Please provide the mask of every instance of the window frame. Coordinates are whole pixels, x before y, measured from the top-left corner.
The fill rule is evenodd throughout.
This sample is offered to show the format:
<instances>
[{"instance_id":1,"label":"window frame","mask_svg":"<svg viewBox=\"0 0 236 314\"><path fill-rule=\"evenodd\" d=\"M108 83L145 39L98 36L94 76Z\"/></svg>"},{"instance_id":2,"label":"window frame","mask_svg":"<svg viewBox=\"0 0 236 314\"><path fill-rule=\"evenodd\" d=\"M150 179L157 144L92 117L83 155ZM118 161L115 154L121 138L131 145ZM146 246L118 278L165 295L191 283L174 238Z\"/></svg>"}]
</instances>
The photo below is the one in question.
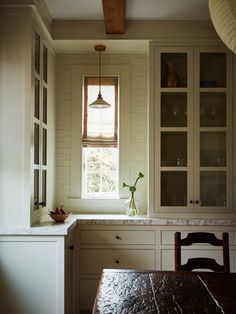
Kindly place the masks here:
<instances>
[{"instance_id":1,"label":"window frame","mask_svg":"<svg viewBox=\"0 0 236 314\"><path fill-rule=\"evenodd\" d=\"M88 125L89 111L88 94L89 86L96 86L98 91L99 81L99 76L84 76L83 85L83 110L82 127L83 125L82 134L82 187L82 199L118 199L119 189L114 193L108 192L98 193L87 193L87 180L86 173L87 165L85 161L86 151L84 150L91 148L97 149L112 148L116 149L119 157L118 134L118 119L119 97L119 76L102 76L100 80L101 87L106 86L110 86L114 87L114 112L113 116L114 120L113 125L114 131L110 137L100 136L93 136L89 135ZM118 176L118 178L116 174L116 188L118 188L119 184L119 158L116 165ZM97 114L107 109L92 109ZM104 97L104 90L102 87L103 95Z\"/></svg>"},{"instance_id":2,"label":"window frame","mask_svg":"<svg viewBox=\"0 0 236 314\"><path fill-rule=\"evenodd\" d=\"M119 133L118 141L119 153L119 199L82 199L82 129L83 87L83 82L84 76L97 76L97 65L90 65L82 64L80 65L74 65L72 69L72 97L71 120L71 147L70 190L70 194L67 200L63 200L65 205L78 210L82 213L121 213L125 212L124 204L124 200L129 198L129 193L126 189L122 189L122 182L130 182L130 95L130 65L122 64L115 64L103 65L103 76L119 76L119 95L120 101L119 106L118 119L119 123L118 127Z\"/></svg>"}]
</instances>

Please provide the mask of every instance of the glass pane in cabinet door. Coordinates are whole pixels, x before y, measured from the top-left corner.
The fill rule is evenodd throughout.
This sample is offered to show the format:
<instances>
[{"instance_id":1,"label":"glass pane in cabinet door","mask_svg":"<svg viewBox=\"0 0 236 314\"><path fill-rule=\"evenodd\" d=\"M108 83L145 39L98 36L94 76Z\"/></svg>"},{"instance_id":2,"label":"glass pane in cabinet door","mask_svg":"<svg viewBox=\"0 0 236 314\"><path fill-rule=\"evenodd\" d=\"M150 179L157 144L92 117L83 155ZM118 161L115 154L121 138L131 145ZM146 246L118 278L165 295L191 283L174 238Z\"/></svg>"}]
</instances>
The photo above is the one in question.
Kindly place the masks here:
<instances>
[{"instance_id":1,"label":"glass pane in cabinet door","mask_svg":"<svg viewBox=\"0 0 236 314\"><path fill-rule=\"evenodd\" d=\"M45 207L46 205L46 193L47 183L46 185L47 172L46 170L42 170L42 207Z\"/></svg>"},{"instance_id":2,"label":"glass pane in cabinet door","mask_svg":"<svg viewBox=\"0 0 236 314\"><path fill-rule=\"evenodd\" d=\"M34 208L36 211L39 207L39 170L34 170Z\"/></svg>"},{"instance_id":3,"label":"glass pane in cabinet door","mask_svg":"<svg viewBox=\"0 0 236 314\"><path fill-rule=\"evenodd\" d=\"M200 127L225 127L226 125L226 94L224 93L200 93Z\"/></svg>"},{"instance_id":4,"label":"glass pane in cabinet door","mask_svg":"<svg viewBox=\"0 0 236 314\"><path fill-rule=\"evenodd\" d=\"M43 46L43 79L46 83L47 81L47 66L48 60L47 47Z\"/></svg>"},{"instance_id":5,"label":"glass pane in cabinet door","mask_svg":"<svg viewBox=\"0 0 236 314\"><path fill-rule=\"evenodd\" d=\"M219 87L226 87L226 54L224 53L200 53L200 87L210 88Z\"/></svg>"},{"instance_id":6,"label":"glass pane in cabinet door","mask_svg":"<svg viewBox=\"0 0 236 314\"><path fill-rule=\"evenodd\" d=\"M162 171L161 174L161 206L187 206L187 172L185 171Z\"/></svg>"},{"instance_id":7,"label":"glass pane in cabinet door","mask_svg":"<svg viewBox=\"0 0 236 314\"><path fill-rule=\"evenodd\" d=\"M161 93L161 127L187 127L187 94L185 93Z\"/></svg>"},{"instance_id":8,"label":"glass pane in cabinet door","mask_svg":"<svg viewBox=\"0 0 236 314\"><path fill-rule=\"evenodd\" d=\"M43 139L42 154L42 164L45 165L47 164L47 130L43 128Z\"/></svg>"},{"instance_id":9,"label":"glass pane in cabinet door","mask_svg":"<svg viewBox=\"0 0 236 314\"><path fill-rule=\"evenodd\" d=\"M34 117L38 119L39 119L39 109L40 93L39 80L35 79L35 83L34 98Z\"/></svg>"},{"instance_id":10,"label":"glass pane in cabinet door","mask_svg":"<svg viewBox=\"0 0 236 314\"><path fill-rule=\"evenodd\" d=\"M43 87L43 123L47 124L47 88Z\"/></svg>"},{"instance_id":11,"label":"glass pane in cabinet door","mask_svg":"<svg viewBox=\"0 0 236 314\"><path fill-rule=\"evenodd\" d=\"M34 164L38 165L39 163L39 125L35 123L34 126Z\"/></svg>"},{"instance_id":12,"label":"glass pane in cabinet door","mask_svg":"<svg viewBox=\"0 0 236 314\"><path fill-rule=\"evenodd\" d=\"M35 71L39 74L40 72L40 37L38 33L36 31L35 34L35 51L34 55Z\"/></svg>"},{"instance_id":13,"label":"glass pane in cabinet door","mask_svg":"<svg viewBox=\"0 0 236 314\"><path fill-rule=\"evenodd\" d=\"M187 166L187 133L185 132L161 132L161 166L165 167L172 166L180 167L183 166Z\"/></svg>"},{"instance_id":14,"label":"glass pane in cabinet door","mask_svg":"<svg viewBox=\"0 0 236 314\"><path fill-rule=\"evenodd\" d=\"M226 136L225 132L201 132L200 137L200 166L203 167L225 167L226 165Z\"/></svg>"},{"instance_id":15,"label":"glass pane in cabinet door","mask_svg":"<svg viewBox=\"0 0 236 314\"><path fill-rule=\"evenodd\" d=\"M226 173L225 171L211 172L206 171L201 171L200 176L200 192L201 206L225 206L227 205L226 196Z\"/></svg>"},{"instance_id":16,"label":"glass pane in cabinet door","mask_svg":"<svg viewBox=\"0 0 236 314\"><path fill-rule=\"evenodd\" d=\"M171 87L169 88L178 87L187 87L187 53L162 53L161 56L161 87Z\"/></svg>"}]
</instances>

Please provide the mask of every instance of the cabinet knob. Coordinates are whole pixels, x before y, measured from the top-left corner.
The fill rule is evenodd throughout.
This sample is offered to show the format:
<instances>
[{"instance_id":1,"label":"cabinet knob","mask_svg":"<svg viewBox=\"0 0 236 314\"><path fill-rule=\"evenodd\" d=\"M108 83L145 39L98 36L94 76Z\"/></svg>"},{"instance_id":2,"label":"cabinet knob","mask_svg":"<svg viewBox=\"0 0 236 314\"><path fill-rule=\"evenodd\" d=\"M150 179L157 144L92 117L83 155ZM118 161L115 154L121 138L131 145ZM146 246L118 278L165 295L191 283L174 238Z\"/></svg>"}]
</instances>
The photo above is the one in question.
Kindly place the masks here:
<instances>
[{"instance_id":1,"label":"cabinet knob","mask_svg":"<svg viewBox=\"0 0 236 314\"><path fill-rule=\"evenodd\" d=\"M75 246L74 245L70 245L69 248L71 250L73 250Z\"/></svg>"},{"instance_id":2,"label":"cabinet knob","mask_svg":"<svg viewBox=\"0 0 236 314\"><path fill-rule=\"evenodd\" d=\"M193 200L190 200L190 204L193 204L194 203Z\"/></svg>"},{"instance_id":3,"label":"cabinet knob","mask_svg":"<svg viewBox=\"0 0 236 314\"><path fill-rule=\"evenodd\" d=\"M121 240L121 237L120 236L116 236L117 241L118 240Z\"/></svg>"},{"instance_id":4,"label":"cabinet knob","mask_svg":"<svg viewBox=\"0 0 236 314\"><path fill-rule=\"evenodd\" d=\"M115 263L118 264L120 263L119 260L116 260Z\"/></svg>"},{"instance_id":5,"label":"cabinet knob","mask_svg":"<svg viewBox=\"0 0 236 314\"><path fill-rule=\"evenodd\" d=\"M199 204L199 201L197 199L196 204Z\"/></svg>"}]
</instances>

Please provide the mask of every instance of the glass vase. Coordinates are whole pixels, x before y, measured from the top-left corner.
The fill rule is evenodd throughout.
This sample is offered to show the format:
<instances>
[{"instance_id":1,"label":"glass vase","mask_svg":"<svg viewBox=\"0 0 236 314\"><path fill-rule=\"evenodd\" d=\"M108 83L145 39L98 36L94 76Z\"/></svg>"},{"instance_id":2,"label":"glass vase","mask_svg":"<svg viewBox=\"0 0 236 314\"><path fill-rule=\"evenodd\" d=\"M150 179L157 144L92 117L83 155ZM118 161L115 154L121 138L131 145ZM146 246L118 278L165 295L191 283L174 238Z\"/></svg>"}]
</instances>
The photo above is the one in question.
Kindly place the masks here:
<instances>
[{"instance_id":1,"label":"glass vase","mask_svg":"<svg viewBox=\"0 0 236 314\"><path fill-rule=\"evenodd\" d=\"M138 214L139 214L139 205L137 201L135 201L134 197L134 193L131 193L131 195L130 199L125 202L126 214L129 216L134 216Z\"/></svg>"}]
</instances>

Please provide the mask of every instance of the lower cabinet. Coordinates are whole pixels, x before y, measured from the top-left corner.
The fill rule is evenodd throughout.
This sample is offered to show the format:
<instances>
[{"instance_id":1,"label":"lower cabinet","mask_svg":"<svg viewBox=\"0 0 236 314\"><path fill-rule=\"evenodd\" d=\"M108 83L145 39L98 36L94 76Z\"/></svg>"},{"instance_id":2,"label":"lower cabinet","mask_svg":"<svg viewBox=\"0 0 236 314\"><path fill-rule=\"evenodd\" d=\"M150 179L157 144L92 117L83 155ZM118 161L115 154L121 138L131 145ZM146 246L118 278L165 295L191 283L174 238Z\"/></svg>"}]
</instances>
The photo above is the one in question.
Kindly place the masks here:
<instances>
[{"instance_id":1,"label":"lower cabinet","mask_svg":"<svg viewBox=\"0 0 236 314\"><path fill-rule=\"evenodd\" d=\"M91 310L93 305L97 290L100 277L103 269L111 268L120 269L156 269L156 230L151 228L147 229L140 226L134 227L136 228L120 226L95 226L89 225L85 226L79 225L78 235L79 241L78 261L79 271L79 303L80 313L86 313L86 310Z\"/></svg>"},{"instance_id":2,"label":"lower cabinet","mask_svg":"<svg viewBox=\"0 0 236 314\"><path fill-rule=\"evenodd\" d=\"M0 314L69 314L74 313L73 310L74 305L73 300L73 264L74 259L72 247L72 233L68 236L30 235L21 236L15 235L7 236L0 236L0 268L1 278L0 283L1 299Z\"/></svg>"},{"instance_id":3,"label":"lower cabinet","mask_svg":"<svg viewBox=\"0 0 236 314\"><path fill-rule=\"evenodd\" d=\"M168 226L152 225L148 226L136 225L129 226L119 225L88 225L77 225L78 250L77 267L79 271L79 281L76 300L79 301L78 308L80 313L91 313L97 290L101 274L103 269L137 269L148 270L152 269L161 270L174 270L174 235L175 231L180 231L183 238L188 232L201 231L206 231L215 233L218 237L222 237L222 232L229 232L230 250L230 266L231 272L235 272L235 234L236 228L229 226ZM220 263L222 263L222 251L216 247L212 247L207 245L195 245L190 248L184 249L182 253L182 261L185 262L189 257L198 256L209 256L214 258Z\"/></svg>"}]
</instances>

